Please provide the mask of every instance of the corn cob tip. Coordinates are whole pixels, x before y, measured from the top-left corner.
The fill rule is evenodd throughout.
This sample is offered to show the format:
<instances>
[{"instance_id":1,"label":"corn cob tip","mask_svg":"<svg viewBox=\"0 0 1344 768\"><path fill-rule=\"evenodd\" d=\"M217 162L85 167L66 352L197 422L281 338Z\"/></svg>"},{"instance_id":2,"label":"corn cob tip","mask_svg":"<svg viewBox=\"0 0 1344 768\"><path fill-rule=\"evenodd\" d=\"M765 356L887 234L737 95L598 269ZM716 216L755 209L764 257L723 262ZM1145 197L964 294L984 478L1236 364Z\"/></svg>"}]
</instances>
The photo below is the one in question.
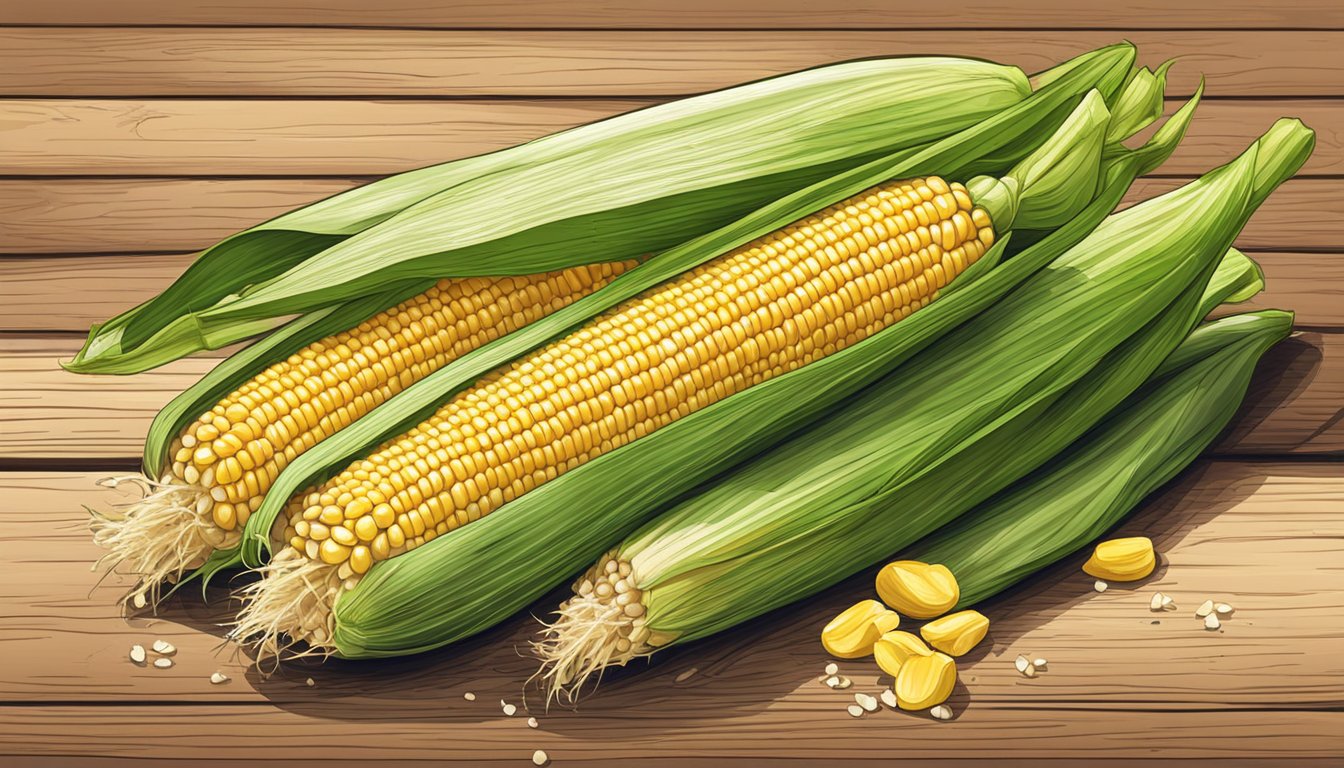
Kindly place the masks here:
<instances>
[{"instance_id":1,"label":"corn cob tip","mask_svg":"<svg viewBox=\"0 0 1344 768\"><path fill-rule=\"evenodd\" d=\"M643 592L636 586L637 580L628 561L609 556L587 573L574 587L575 594L559 606L556 621L545 626L540 640L531 643L542 664L538 673L547 692L547 701L560 697L572 701L587 681L612 666L622 666L637 658L648 656L671 639L651 631L646 624L647 611Z\"/></svg>"},{"instance_id":2,"label":"corn cob tip","mask_svg":"<svg viewBox=\"0 0 1344 768\"><path fill-rule=\"evenodd\" d=\"M95 544L109 551L94 567L133 574L139 580L122 599L123 609L157 605L164 596L161 589L164 582L177 582L189 571L202 565L213 551L228 544L228 534L215 526L210 515L212 503L206 489L166 476L159 481L137 474L107 478L99 483L108 488L130 483L140 489L142 498L124 505L125 511L91 511L90 527Z\"/></svg>"},{"instance_id":3,"label":"corn cob tip","mask_svg":"<svg viewBox=\"0 0 1344 768\"><path fill-rule=\"evenodd\" d=\"M303 553L286 548L258 570L260 579L238 590L236 597L245 604L229 634L231 640L254 649L258 659L294 659L312 656L329 656L335 653L333 605L343 584L338 569L306 557ZM307 647L296 651L300 644Z\"/></svg>"}]
</instances>

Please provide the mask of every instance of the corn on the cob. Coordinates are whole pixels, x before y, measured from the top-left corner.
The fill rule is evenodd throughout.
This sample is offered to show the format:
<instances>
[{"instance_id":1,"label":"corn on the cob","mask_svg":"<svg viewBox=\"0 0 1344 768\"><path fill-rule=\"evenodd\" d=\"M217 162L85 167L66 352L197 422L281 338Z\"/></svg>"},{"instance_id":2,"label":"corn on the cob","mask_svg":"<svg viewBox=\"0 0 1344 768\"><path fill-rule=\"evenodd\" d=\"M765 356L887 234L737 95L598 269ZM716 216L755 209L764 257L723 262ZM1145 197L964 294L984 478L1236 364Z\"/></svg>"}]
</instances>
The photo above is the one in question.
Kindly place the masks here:
<instances>
[{"instance_id":1,"label":"corn on the cob","mask_svg":"<svg viewBox=\"0 0 1344 768\"><path fill-rule=\"evenodd\" d=\"M170 445L169 462L160 476L125 478L145 487L146 497L121 513L96 513L93 522L95 542L110 550L108 557L142 579L128 597L138 603L158 598L161 581L179 579L188 569L199 566L214 550L236 546L249 515L258 508L276 476L298 455L342 429L405 388L463 354L550 313L599 288L635 263L618 262L521 277L442 280L429 290L343 332L314 343L265 369L186 425Z\"/></svg>"},{"instance_id":2,"label":"corn on the cob","mask_svg":"<svg viewBox=\"0 0 1344 768\"><path fill-rule=\"evenodd\" d=\"M995 240L988 212L974 206L965 186L932 176L879 186L714 260L614 310L588 326L458 395L427 421L292 504L281 541L290 545L268 567L240 621L240 634L274 637L276 629L319 648L331 639L331 609L341 588L350 589L375 563L402 554L481 517L543 483L724 398L854 344L918 310L985 253Z\"/></svg>"},{"instance_id":3,"label":"corn on the cob","mask_svg":"<svg viewBox=\"0 0 1344 768\"><path fill-rule=\"evenodd\" d=\"M327 306L408 277L454 277L530 273L658 251L725 224L771 200L882 155L926 145L1019 103L1031 93L1026 76L1018 69L970 59L915 57L872 59L820 67L640 110L494 153L401 174L314 204L232 237L206 251L185 277L157 298L92 329L86 346L66 367L81 372L135 372L204 348L214 348L273 326L273 318ZM1127 77L1135 52L1124 43L1087 54L1058 68L1067 75L1092 70L1075 84L1074 97L1095 86L1109 98Z\"/></svg>"},{"instance_id":4,"label":"corn on the cob","mask_svg":"<svg viewBox=\"0 0 1344 768\"><path fill-rule=\"evenodd\" d=\"M1204 290L1222 253L1252 212L1311 153L1312 133L1294 121L1281 121L1238 160L1179 190L1111 217L1085 241L997 305L957 330L938 354L915 359L829 419L722 479L625 541L583 577L623 572L625 604L578 594L561 607L560 619L539 646L553 687L574 686L603 668L726 628L833 583L928 532L1029 471L1082 434L1138 386L1209 307Z\"/></svg>"},{"instance_id":5,"label":"corn on the cob","mask_svg":"<svg viewBox=\"0 0 1344 768\"><path fill-rule=\"evenodd\" d=\"M942 558L962 575L962 607L985 600L1071 553L1110 528L1197 457L1222 430L1238 408L1256 364L1265 351L1292 332L1292 314L1274 309L1222 318L1197 328L1162 364L1149 381L1102 424L1074 444L1061 457L1019 482L1008 492L980 506L918 546L913 556Z\"/></svg>"},{"instance_id":6,"label":"corn on the cob","mask_svg":"<svg viewBox=\"0 0 1344 768\"><path fill-rule=\"evenodd\" d=\"M907 160L885 161L795 195L730 229L749 229L785 210L797 210L806 200L824 204L833 190L855 190L898 174L907 166L936 166L942 157L960 164L975 156L972 145L1007 147L1020 136L1038 148L1019 165L1033 171L1028 184L1001 184L1021 194L998 196L1006 211L1035 194L1057 193L1060 184L1075 189L1075 207L1084 204L1100 182L1103 194L1067 225L996 270L962 288L968 274L948 289L949 298L911 318L911 333L900 332L907 322L813 363L801 370L708 406L595 461L587 462L509 503L509 514L490 516L377 566L336 604L335 633L323 649L349 656L395 655L437 646L489 626L551 585L555 573L575 569L593 545L575 538L536 537L536 523L577 513L611 537L644 519L662 502L707 478L716 468L754 445L760 446L895 366L901 359L1005 293L1032 272L1084 236L1116 203L1136 173L1160 163L1179 139L1194 104L1188 105L1141 150L1114 152L1101 183L1097 178L1107 113L1098 98L1089 97L1063 125L1050 118L1056 136L1042 146L1030 127L1062 104L1063 91L1048 93L1048 87L1026 104ZM660 262L676 263L725 240L717 235L658 256L623 279L626 289L649 286L637 280L640 271L671 275ZM333 452L320 447L288 472L290 489L334 463ZM426 393L446 390L453 380L447 372L388 406L408 414L419 413ZM482 576L465 592L448 587L462 582L462 567L488 553L511 564L505 572L469 570ZM274 492L249 524L263 542L278 517L280 496ZM391 411L384 409L351 428L355 444L383 434ZM236 635L258 631L271 640L291 621L258 623L254 602ZM529 337L545 338L546 327L559 327L562 314L527 329L501 346ZM1044 228L1068 214L1067 206L1029 215ZM663 466L649 483L631 485L629 477ZM1057 175L1038 155L1079 171ZM1092 169L1077 164L1075 154L1091 158ZM982 258L969 272L996 261ZM290 614L312 613L312 604ZM1061 145L1074 148L1060 155Z\"/></svg>"}]
</instances>

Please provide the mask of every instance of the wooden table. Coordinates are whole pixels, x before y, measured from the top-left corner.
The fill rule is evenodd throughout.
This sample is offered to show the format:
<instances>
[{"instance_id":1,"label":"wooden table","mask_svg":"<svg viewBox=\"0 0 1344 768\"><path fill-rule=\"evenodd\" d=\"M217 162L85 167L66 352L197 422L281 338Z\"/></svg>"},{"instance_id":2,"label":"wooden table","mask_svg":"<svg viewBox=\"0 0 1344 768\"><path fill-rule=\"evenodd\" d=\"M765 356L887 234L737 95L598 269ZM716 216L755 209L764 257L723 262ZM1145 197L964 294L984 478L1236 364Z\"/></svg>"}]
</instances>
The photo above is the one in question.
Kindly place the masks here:
<instances>
[{"instance_id":1,"label":"wooden table","mask_svg":"<svg viewBox=\"0 0 1344 768\"><path fill-rule=\"evenodd\" d=\"M415 0L202 0L178 2L0 2L0 487L0 751L4 764L355 762L377 759L424 763L453 760L527 766L534 749L546 749L555 764L687 765L770 760L772 764L991 759L1000 765L1202 761L1226 765L1342 764L1344 749L1344 300L1344 7L1331 0L1107 3L1091 9L1053 0L978 3L973 14L938 4L855 1L586 2L570 9L499 0L449 10ZM1125 529L1154 536L1164 568L1143 587L1095 593L1073 559L984 608L994 621L991 639L963 665L951 723L887 712L856 720L844 713L851 692L879 689L870 663L843 663L857 687L838 693L815 682L825 661L815 635L832 611L869 591L862 579L609 680L576 711L531 707L541 728L501 715L500 699L523 704L529 615L446 651L384 663L292 664L267 677L220 643L228 611L223 589L176 598L155 620L122 620L113 604L126 582L98 578L81 504L108 506L118 495L92 485L99 476L133 469L150 415L214 362L191 358L135 378L75 377L56 368L78 348L87 326L157 292L215 238L385 173L488 150L655 101L824 62L886 53L943 52L989 57L1032 70L1121 37L1136 41L1147 65L1181 54L1170 84L1173 104L1206 75L1209 94L1184 145L1158 175L1136 184L1135 199L1170 188L1232 156L1280 115L1300 116L1319 133L1310 164L1267 203L1237 242L1265 265L1270 289L1252 304L1295 309L1301 331L1265 358L1242 413L1210 455L1149 501ZM158 637L180 648L173 669L133 666L126 651ZM1210 596L1237 607L1221 632L1206 632L1190 612ZM1049 671L1028 681L1011 664L1018 652L1050 659ZM1154 589L1176 596L1180 611L1155 616L1147 607ZM233 679L215 687L207 678L218 669Z\"/></svg>"}]
</instances>

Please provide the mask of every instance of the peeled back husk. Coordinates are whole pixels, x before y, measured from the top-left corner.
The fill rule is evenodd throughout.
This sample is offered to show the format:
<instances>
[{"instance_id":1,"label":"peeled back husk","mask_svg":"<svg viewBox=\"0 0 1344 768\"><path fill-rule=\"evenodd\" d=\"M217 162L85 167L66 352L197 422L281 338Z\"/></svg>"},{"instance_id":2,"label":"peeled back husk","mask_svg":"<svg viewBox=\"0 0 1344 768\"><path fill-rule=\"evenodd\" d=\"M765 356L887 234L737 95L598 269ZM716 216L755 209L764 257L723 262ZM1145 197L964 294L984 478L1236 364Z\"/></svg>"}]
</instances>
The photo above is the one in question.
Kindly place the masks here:
<instances>
[{"instance_id":1,"label":"peeled back husk","mask_svg":"<svg viewBox=\"0 0 1344 768\"><path fill-rule=\"evenodd\" d=\"M336 305L413 282L447 277L536 273L599 261L627 259L663 249L723 225L788 192L895 151L915 148L959 131L1022 101L1031 91L1021 70L976 60L940 57L871 59L821 67L651 107L567 131L498 152L400 174L308 206L231 237L206 250L175 283L152 300L95 327L68 369L88 373L131 373L151 368L195 351L217 348L276 326L284 317ZM1096 51L1068 64L1076 70L1101 65L1109 75L1096 81L1109 98L1123 83L1133 57L1132 46L1122 45Z\"/></svg>"}]
</instances>

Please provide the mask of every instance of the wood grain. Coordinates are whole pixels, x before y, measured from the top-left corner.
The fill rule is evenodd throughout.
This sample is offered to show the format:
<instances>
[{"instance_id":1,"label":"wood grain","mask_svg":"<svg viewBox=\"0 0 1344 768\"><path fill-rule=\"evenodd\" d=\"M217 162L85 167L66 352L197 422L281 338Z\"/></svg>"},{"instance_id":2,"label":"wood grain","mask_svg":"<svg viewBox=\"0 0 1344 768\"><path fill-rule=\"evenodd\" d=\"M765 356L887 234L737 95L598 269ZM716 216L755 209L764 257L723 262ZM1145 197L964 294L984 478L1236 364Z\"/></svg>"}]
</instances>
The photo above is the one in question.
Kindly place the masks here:
<instances>
[{"instance_id":1,"label":"wood grain","mask_svg":"<svg viewBox=\"0 0 1344 768\"><path fill-rule=\"evenodd\" d=\"M0 254L40 254L180 252L200 250L229 235L280 214L366 182L365 178L229 179L0 179ZM1333 178L1306 178L1288 180L1256 213L1237 241L1240 247L1258 250L1337 250L1344 239L1344 182ZM1175 188L1189 179L1151 178L1139 180L1130 191L1126 205Z\"/></svg>"},{"instance_id":2,"label":"wood grain","mask_svg":"<svg viewBox=\"0 0 1344 768\"><path fill-rule=\"evenodd\" d=\"M803 603L773 612L743 628L677 649L613 674L573 712L543 709L527 682L535 663L524 651L537 623L564 593L561 589L489 633L441 651L389 661L298 663L264 675L220 639L231 606L223 587L212 588L208 604L194 591L173 597L156 618L122 619L114 604L128 582L116 575L104 580L84 566L100 554L87 537L82 503L105 508L135 495L94 487L95 473L0 472L0 489L9 501L0 512L0 564L29 576L0 594L0 640L8 651L0 662L0 702L56 708L72 700L119 706L81 710L90 725L114 722L102 719L146 705L181 704L138 722L133 756L170 757L177 712L208 706L213 738L253 729L259 738L268 722L361 721L371 731L349 742L416 742L430 733L476 749L503 749L512 738L579 759L605 729L631 754L686 754L686 743L624 742L638 734L692 732L726 750L748 735L794 733L799 742L777 745L778 754L815 756L799 746L809 741L846 743L850 694L891 684L868 659L843 662L841 671L856 682L851 692L830 691L814 678L829 660L814 640L818 629L836 612L872 589L867 571ZM1078 725L1123 706L1126 726L1150 716L1218 715L1202 724L1242 723L1242 712L1277 726L1261 734L1295 732L1306 757L1344 737L1289 728L1275 716L1344 706L1344 662L1333 650L1343 639L1334 619L1344 606L1344 571L1336 567L1337 542L1344 538L1344 490L1333 467L1321 464L1202 461L1150 500L1116 535L1151 535L1163 561L1157 574L1140 584L1094 593L1076 555L979 608L993 621L989 640L958 663L960 683L951 701L964 750L974 752L987 730L1030 716L1051 733L1034 748L1052 750ZM913 758L929 734L927 718L883 711L865 733ZM129 646L166 638L180 649L170 671L134 665L126 657ZM1219 633L1207 632L1190 611L1209 596L1237 608ZM529 704L545 723L540 735L500 713L498 700ZM1011 665L1018 653L1049 658L1049 671L1027 681ZM1147 600L1158 589L1176 598L1179 611L1153 614ZM98 738L81 748L118 751L132 740ZM0 728L0 749L44 744L22 740ZM1142 747L1182 750L1179 740L1154 744L1144 737ZM1269 746L1248 741L1237 749L1261 756ZM1084 734L1110 741L1098 719ZM302 744L308 727L280 728ZM218 670L233 680L213 687L206 678ZM1133 740L1113 734L1118 757Z\"/></svg>"},{"instance_id":3,"label":"wood grain","mask_svg":"<svg viewBox=\"0 0 1344 768\"><path fill-rule=\"evenodd\" d=\"M1344 26L1344 12L1331 0L1305 0L1283 5L1252 0L1197 0L1176 5L1156 0L1139 0L1121 5L1106 3L1077 3L1066 0L984 0L973 5L836 0L823 6L804 0L690 0L672 4L650 0L614 0L545 5L525 0L443 4L406 0L385 0L374 5L360 0L190 0L165 5L155 0L121 0L115 4L96 0L49 0L41 3L8 3L0 8L0 25L23 24L127 26L131 25L354 26L447 28L694 29L736 28L770 30L800 28L859 29L950 29L975 34L981 29L1338 29Z\"/></svg>"},{"instance_id":4,"label":"wood grain","mask_svg":"<svg viewBox=\"0 0 1344 768\"><path fill-rule=\"evenodd\" d=\"M1117 31L1022 32L987 30L968 36L964 30L822 31L631 31L615 35L599 31L424 30L311 28L298 35L287 29L243 28L57 28L0 28L0 95L69 96L413 96L439 98L458 96L662 96L694 93L842 60L886 55L939 54L987 58L1035 73L1077 54L1120 40ZM1172 96L1191 94L1203 74L1210 94L1219 96L1327 96L1344 92L1344 66L1337 55L1344 35L1336 31L1286 31L1275 33L1275 45L1265 48L1262 32L1228 31L1203 33L1127 30L1122 35L1138 46L1142 64L1180 57L1168 80Z\"/></svg>"},{"instance_id":5,"label":"wood grain","mask_svg":"<svg viewBox=\"0 0 1344 768\"><path fill-rule=\"evenodd\" d=\"M82 340L71 337L29 338L0 338L0 446L0 464L7 460L45 460L73 467L90 460L127 466L137 463L144 435L152 418L166 402L213 366L213 358L188 358L133 377L75 375L58 369L57 360L70 360ZM1216 450L1233 454L1300 454L1305 456L1344 451L1344 334L1304 332L1280 344L1263 359L1240 418Z\"/></svg>"},{"instance_id":6,"label":"wood grain","mask_svg":"<svg viewBox=\"0 0 1344 768\"><path fill-rule=\"evenodd\" d=\"M92 325L153 297L180 275L196 256L188 254L159 254L61 255L0 258L0 332L57 331L84 333ZM1293 309L1298 328L1333 329L1344 327L1344 253L1280 252L1254 252L1266 275L1268 289L1250 302L1229 307L1219 313L1274 307ZM52 307L61 307L60 313L52 313Z\"/></svg>"},{"instance_id":7,"label":"wood grain","mask_svg":"<svg viewBox=\"0 0 1344 768\"><path fill-rule=\"evenodd\" d=\"M423 101L307 100L87 100L15 98L0 100L0 167L7 175L135 175L192 176L225 173L235 176L356 175L392 173L513 146L544 135L655 103L651 100L558 100ZM1163 175L1196 175L1230 160L1282 116L1297 117L1317 130L1317 145L1301 175L1344 173L1344 100L1288 100L1205 102L1174 156L1160 170ZM1173 99L1167 107L1170 113L1182 103Z\"/></svg>"}]
</instances>

